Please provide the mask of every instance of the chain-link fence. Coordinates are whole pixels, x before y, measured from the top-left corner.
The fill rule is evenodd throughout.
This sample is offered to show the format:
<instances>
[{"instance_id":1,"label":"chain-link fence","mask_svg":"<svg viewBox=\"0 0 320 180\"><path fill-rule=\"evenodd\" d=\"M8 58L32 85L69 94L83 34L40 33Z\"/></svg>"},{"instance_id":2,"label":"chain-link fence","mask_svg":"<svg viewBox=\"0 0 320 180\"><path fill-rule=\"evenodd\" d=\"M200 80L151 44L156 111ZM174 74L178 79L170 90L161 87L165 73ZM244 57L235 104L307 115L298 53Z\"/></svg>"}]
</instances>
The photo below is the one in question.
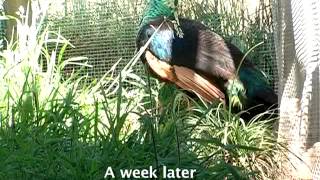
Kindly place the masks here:
<instances>
[{"instance_id":1,"label":"chain-link fence","mask_svg":"<svg viewBox=\"0 0 320 180\"><path fill-rule=\"evenodd\" d=\"M319 163L320 159L319 153L320 151L319 140L320 142L319 125L320 112L319 85L320 37L320 2L317 0L304 1L300 0L278 0L275 8L276 46L277 57L279 65L279 94L281 98L279 130L279 141L287 143L290 151L288 155L289 159L285 159L284 167L288 170L284 178L289 179L320 179Z\"/></svg>"}]
</instances>

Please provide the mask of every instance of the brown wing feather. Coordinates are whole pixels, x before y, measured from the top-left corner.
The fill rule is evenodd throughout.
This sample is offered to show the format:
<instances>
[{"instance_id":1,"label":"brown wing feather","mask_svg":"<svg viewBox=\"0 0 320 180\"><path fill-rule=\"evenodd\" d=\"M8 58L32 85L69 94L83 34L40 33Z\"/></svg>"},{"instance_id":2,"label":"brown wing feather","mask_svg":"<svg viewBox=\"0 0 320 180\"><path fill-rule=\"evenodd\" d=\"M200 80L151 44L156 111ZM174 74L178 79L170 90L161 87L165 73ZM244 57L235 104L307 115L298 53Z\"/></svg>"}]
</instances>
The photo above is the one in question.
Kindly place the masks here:
<instances>
[{"instance_id":1,"label":"brown wing feather","mask_svg":"<svg viewBox=\"0 0 320 180\"><path fill-rule=\"evenodd\" d=\"M196 61L195 69L199 71L215 77L220 77L225 80L233 79L235 77L236 71L235 65L231 54L230 50L224 40L217 34L211 31L207 30L200 30L198 33L198 45Z\"/></svg>"},{"instance_id":2,"label":"brown wing feather","mask_svg":"<svg viewBox=\"0 0 320 180\"><path fill-rule=\"evenodd\" d=\"M238 50L236 55L239 57L235 58L233 56L234 52L230 52L238 49L235 47L230 47L221 36L211 30L199 22L192 20L181 18L180 21L180 27L185 35L181 39L177 38L172 42L172 57L170 60L171 64L190 68L203 75L210 79L214 79L219 88L224 88L224 83L229 80L236 78L236 68L239 63L238 61L242 59L241 52ZM171 21L167 21L166 26L174 27ZM217 81L222 81L218 85ZM157 23L158 27L161 24Z\"/></svg>"},{"instance_id":3,"label":"brown wing feather","mask_svg":"<svg viewBox=\"0 0 320 180\"><path fill-rule=\"evenodd\" d=\"M225 97L224 93L219 90L216 85L206 79L194 71L188 68L174 65L173 66L163 61L158 60L150 51L146 51L145 55L147 63L153 72L163 80L169 81L186 90L192 91L198 94L202 97L207 101L211 102L217 100L221 100L219 101L225 102Z\"/></svg>"},{"instance_id":4,"label":"brown wing feather","mask_svg":"<svg viewBox=\"0 0 320 180\"><path fill-rule=\"evenodd\" d=\"M158 58L153 55L150 51L146 50L145 55L146 61L148 65L151 69L155 75L156 75L163 80L173 82L171 83L175 83L178 80L174 72L174 71L173 67L169 64L163 61L158 60Z\"/></svg>"},{"instance_id":5,"label":"brown wing feather","mask_svg":"<svg viewBox=\"0 0 320 180\"><path fill-rule=\"evenodd\" d=\"M219 100L223 102L225 101L225 98L224 93L221 92L216 86L200 75L198 74L194 71L188 68L173 65L178 80L176 83L177 85L186 90L190 90L196 92L206 100L210 102L211 102L218 99Z\"/></svg>"}]
</instances>

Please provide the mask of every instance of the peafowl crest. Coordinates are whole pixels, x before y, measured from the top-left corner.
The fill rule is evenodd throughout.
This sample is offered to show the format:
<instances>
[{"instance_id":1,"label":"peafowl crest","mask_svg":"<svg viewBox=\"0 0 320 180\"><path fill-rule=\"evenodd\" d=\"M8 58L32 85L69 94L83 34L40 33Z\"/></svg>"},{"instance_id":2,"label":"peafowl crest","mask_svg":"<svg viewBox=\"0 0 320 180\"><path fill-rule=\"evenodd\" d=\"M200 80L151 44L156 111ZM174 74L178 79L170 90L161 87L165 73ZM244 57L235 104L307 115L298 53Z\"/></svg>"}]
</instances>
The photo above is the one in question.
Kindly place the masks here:
<instances>
[{"instance_id":1,"label":"peafowl crest","mask_svg":"<svg viewBox=\"0 0 320 180\"><path fill-rule=\"evenodd\" d=\"M177 0L150 0L147 8L144 14L140 24L143 25L144 25L154 20L159 17L163 16L164 17L171 18L175 17L176 10L178 2Z\"/></svg>"},{"instance_id":2,"label":"peafowl crest","mask_svg":"<svg viewBox=\"0 0 320 180\"><path fill-rule=\"evenodd\" d=\"M147 8L140 23L141 27L142 26L160 17L163 17L167 19L172 21L174 25L174 28L179 36L180 37L184 36L182 31L179 27L179 23L178 12L177 5L178 7L178 0L150 0Z\"/></svg>"}]
</instances>

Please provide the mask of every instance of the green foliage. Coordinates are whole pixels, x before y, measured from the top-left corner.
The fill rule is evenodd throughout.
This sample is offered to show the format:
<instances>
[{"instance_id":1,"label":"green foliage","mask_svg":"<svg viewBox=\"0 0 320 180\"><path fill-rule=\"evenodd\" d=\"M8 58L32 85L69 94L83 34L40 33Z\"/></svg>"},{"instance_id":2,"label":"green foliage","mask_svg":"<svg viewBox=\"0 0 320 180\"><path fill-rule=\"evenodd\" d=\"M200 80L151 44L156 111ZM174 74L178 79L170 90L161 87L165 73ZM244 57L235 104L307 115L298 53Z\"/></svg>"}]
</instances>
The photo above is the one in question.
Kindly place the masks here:
<instances>
[{"instance_id":1,"label":"green foliage","mask_svg":"<svg viewBox=\"0 0 320 180\"><path fill-rule=\"evenodd\" d=\"M233 79L235 80L229 80L228 83L227 91L230 103L232 107L237 107L241 109L243 109L243 102L245 102L244 100L246 97L245 92L246 94L246 91L242 83L237 79Z\"/></svg>"}]
</instances>

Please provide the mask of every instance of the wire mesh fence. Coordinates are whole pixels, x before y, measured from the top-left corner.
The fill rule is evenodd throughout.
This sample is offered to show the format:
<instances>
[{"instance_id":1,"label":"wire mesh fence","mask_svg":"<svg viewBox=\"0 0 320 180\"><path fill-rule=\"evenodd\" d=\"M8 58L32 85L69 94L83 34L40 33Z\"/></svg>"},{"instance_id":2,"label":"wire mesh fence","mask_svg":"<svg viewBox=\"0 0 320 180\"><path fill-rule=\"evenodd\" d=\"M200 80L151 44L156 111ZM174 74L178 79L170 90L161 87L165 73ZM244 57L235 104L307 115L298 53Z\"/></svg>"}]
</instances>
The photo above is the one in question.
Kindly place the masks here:
<instances>
[{"instance_id":1,"label":"wire mesh fence","mask_svg":"<svg viewBox=\"0 0 320 180\"><path fill-rule=\"evenodd\" d=\"M292 0L286 1L282 0L278 0L275 10L276 42L276 52L279 65L279 96L281 96L280 117L278 133L279 141L287 143L288 150L288 157L283 160L285 168L287 172L282 179L320 179L319 160L320 145L319 126L320 109L319 102L319 58L320 46L319 42L320 22L319 16L320 2L316 0L307 1L297 0Z\"/></svg>"},{"instance_id":2,"label":"wire mesh fence","mask_svg":"<svg viewBox=\"0 0 320 180\"><path fill-rule=\"evenodd\" d=\"M5 35L6 24L4 20L0 20L0 40L1 38L0 45L0 50L4 49L5 41L4 43ZM3 1L0 1L0 15L3 15L4 14L4 10Z\"/></svg>"},{"instance_id":3,"label":"wire mesh fence","mask_svg":"<svg viewBox=\"0 0 320 180\"><path fill-rule=\"evenodd\" d=\"M137 10L133 9L131 3L123 3L120 8L116 1L109 1L104 3L94 2L85 2L75 1L78 3L57 3L61 8L57 9L55 8L49 12L48 18L48 22L53 28L53 30L58 31L73 44L75 48L69 47L66 49L65 58L72 57L83 56L88 58L88 63L93 67L87 67L81 71L79 75L87 75L89 81L100 78L120 59L122 59L118 67L117 65L116 73L120 71L133 56L135 52L135 34L138 29L138 15ZM80 68L76 66L67 66L65 70L66 75ZM137 70L141 70L141 67L137 67Z\"/></svg>"},{"instance_id":4,"label":"wire mesh fence","mask_svg":"<svg viewBox=\"0 0 320 180\"><path fill-rule=\"evenodd\" d=\"M89 0L78 0L72 1L66 0L56 1L49 13L48 17L48 21L52 26L54 30L59 30L64 37L70 40L70 41L76 48L67 48L65 57L85 56L93 67L84 69L80 75L88 75L89 81L103 76L105 72L111 68L117 60L122 59L116 71L116 73L132 58L135 52L135 39L139 25L139 21L142 15L147 2L144 0L133 1L129 0L120 1L116 0L105 1ZM212 1L204 0L191 1L183 0L180 3L180 15L198 20L210 27L210 28L238 46L241 50L245 52L258 43L264 40L264 44L256 48L249 55L255 64L257 64L268 76L272 85L277 89L277 72L273 42L273 31L271 17L271 6L268 0L255 7L254 11L249 12L244 2L228 0L229 3L219 0ZM67 74L80 67L70 66L65 69ZM136 66L136 72L144 72L141 63Z\"/></svg>"}]
</instances>

